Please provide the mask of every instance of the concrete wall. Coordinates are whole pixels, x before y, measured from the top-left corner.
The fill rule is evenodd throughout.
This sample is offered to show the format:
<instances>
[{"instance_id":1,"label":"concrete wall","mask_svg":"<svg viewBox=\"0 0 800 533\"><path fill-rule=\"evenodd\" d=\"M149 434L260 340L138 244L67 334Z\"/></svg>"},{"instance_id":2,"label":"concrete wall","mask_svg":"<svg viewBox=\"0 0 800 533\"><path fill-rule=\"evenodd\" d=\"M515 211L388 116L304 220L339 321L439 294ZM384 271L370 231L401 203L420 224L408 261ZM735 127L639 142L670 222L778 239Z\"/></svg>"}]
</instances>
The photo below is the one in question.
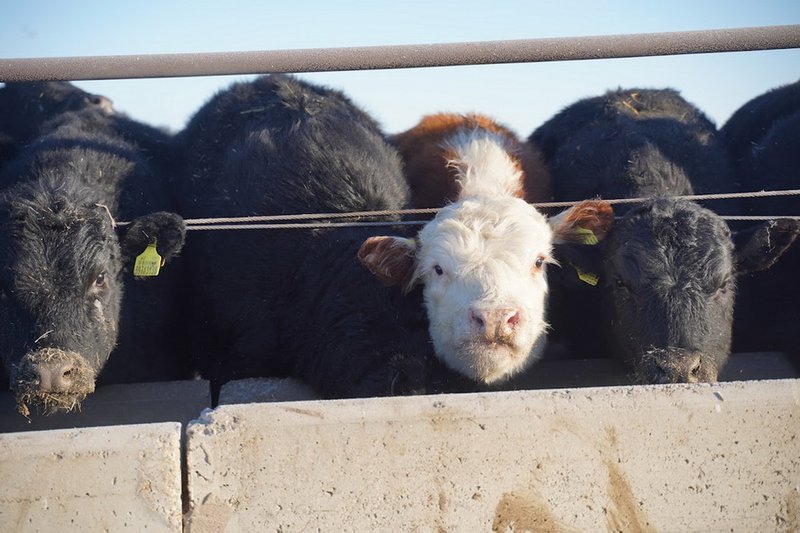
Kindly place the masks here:
<instances>
[{"instance_id":1,"label":"concrete wall","mask_svg":"<svg viewBox=\"0 0 800 533\"><path fill-rule=\"evenodd\" d=\"M221 406L188 426L189 531L477 531L796 531L800 526L800 385L797 379L713 384L594 388L339 401L317 401Z\"/></svg>"},{"instance_id":2,"label":"concrete wall","mask_svg":"<svg viewBox=\"0 0 800 533\"><path fill-rule=\"evenodd\" d=\"M28 418L18 412L13 394L7 391L0 392L0 433L100 426L170 422L186 422L197 417L202 410L211 406L209 382L204 380L112 385L99 387L83 401L79 409L48 415L38 413L34 407Z\"/></svg>"},{"instance_id":3,"label":"concrete wall","mask_svg":"<svg viewBox=\"0 0 800 533\"><path fill-rule=\"evenodd\" d=\"M180 449L181 424L177 423L155 424L0 434L0 479L2 483L0 494L0 532L85 532L120 531L179 532L182 527Z\"/></svg>"}]
</instances>

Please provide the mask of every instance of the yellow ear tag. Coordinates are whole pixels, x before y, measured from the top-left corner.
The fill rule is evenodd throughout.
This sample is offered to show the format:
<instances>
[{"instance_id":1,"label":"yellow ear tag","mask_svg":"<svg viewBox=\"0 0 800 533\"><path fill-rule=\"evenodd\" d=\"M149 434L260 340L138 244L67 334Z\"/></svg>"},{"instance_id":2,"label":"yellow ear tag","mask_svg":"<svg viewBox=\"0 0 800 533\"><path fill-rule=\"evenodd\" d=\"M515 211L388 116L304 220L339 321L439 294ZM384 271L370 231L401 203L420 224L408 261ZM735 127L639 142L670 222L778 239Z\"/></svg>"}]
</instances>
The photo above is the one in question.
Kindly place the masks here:
<instances>
[{"instance_id":1,"label":"yellow ear tag","mask_svg":"<svg viewBox=\"0 0 800 533\"><path fill-rule=\"evenodd\" d=\"M136 257L133 270L133 275L136 277L153 277L158 275L161 267L163 264L161 256L158 254L155 241L147 246L145 250L140 255Z\"/></svg>"},{"instance_id":2,"label":"yellow ear tag","mask_svg":"<svg viewBox=\"0 0 800 533\"><path fill-rule=\"evenodd\" d=\"M593 232L589 229L578 227L574 230L580 237L580 243L587 245L597 245L599 242L597 238Z\"/></svg>"},{"instance_id":3,"label":"yellow ear tag","mask_svg":"<svg viewBox=\"0 0 800 533\"><path fill-rule=\"evenodd\" d=\"M587 272L582 271L579 267L573 265L577 273L579 279L584 282L592 286L596 286L599 281L599 277L595 274Z\"/></svg>"}]
</instances>

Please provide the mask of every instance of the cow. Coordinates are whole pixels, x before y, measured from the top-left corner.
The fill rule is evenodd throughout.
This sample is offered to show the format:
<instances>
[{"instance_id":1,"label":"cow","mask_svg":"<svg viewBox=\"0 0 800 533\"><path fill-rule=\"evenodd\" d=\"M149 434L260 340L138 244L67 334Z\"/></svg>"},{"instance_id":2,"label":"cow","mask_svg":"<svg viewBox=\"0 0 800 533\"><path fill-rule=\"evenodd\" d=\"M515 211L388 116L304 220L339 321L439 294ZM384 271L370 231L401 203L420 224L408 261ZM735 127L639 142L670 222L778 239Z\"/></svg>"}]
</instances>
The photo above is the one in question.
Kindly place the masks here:
<instances>
[{"instance_id":1,"label":"cow","mask_svg":"<svg viewBox=\"0 0 800 533\"><path fill-rule=\"evenodd\" d=\"M677 90L669 88L657 89L646 89L638 88L628 89L618 88L597 96L584 98L567 106L533 132L528 140L538 148L546 161L551 160L557 151L577 133L602 124L614 123L624 117L637 121L677 120L695 140L701 144L707 143L715 134L716 126L701 110L684 99Z\"/></svg>"},{"instance_id":2,"label":"cow","mask_svg":"<svg viewBox=\"0 0 800 533\"><path fill-rule=\"evenodd\" d=\"M91 108L98 109L109 116L115 112L112 101L104 96L86 92L68 82L53 81L55 82L7 82L0 90L0 166L14 158L23 148L36 139L42 126L50 120L65 112Z\"/></svg>"},{"instance_id":3,"label":"cow","mask_svg":"<svg viewBox=\"0 0 800 533\"><path fill-rule=\"evenodd\" d=\"M29 415L31 406L46 414L73 409L99 384L178 379L192 375L182 355L182 339L177 338L178 298L183 289L179 273L170 274L171 266L152 281L135 282L132 272L136 259L153 245L163 261L172 261L183 245L185 230L182 218L171 212L167 178L152 151L141 149L134 139L147 130L143 145L163 144L165 150L170 141L166 135L121 115L110 115L98 107L64 113L42 126L42 134L0 172L0 320L3 324L0 346L4 372L22 414ZM115 228L115 221L130 222Z\"/></svg>"},{"instance_id":4,"label":"cow","mask_svg":"<svg viewBox=\"0 0 800 533\"><path fill-rule=\"evenodd\" d=\"M507 152L513 164L513 170L519 177L513 181L515 190L508 191L511 195L523 198L530 202L546 202L551 200L550 176L541 154L534 144L522 142L513 131L485 115L474 113L464 114L438 113L425 116L412 128L392 136L390 140L397 148L403 161L405 175L411 191L411 205L416 208L428 208L441 207L457 200L460 192L458 177L464 170L459 168L451 147L453 140L461 135L484 135L492 139Z\"/></svg>"},{"instance_id":5,"label":"cow","mask_svg":"<svg viewBox=\"0 0 800 533\"><path fill-rule=\"evenodd\" d=\"M796 237L797 223L790 220L771 221L733 235L718 214L693 202L667 197L698 192L722 192L734 182L732 167L715 131L701 112L687 102L676 102L676 91L633 89L613 91L602 97L582 100L558 113L530 136L549 156L556 200L575 200L588 197L615 198L664 197L614 209L622 215L605 241L594 247L563 247L562 270L553 274L553 336L568 345L571 351L585 356L618 357L630 362L639 383L714 381L730 353L736 277L770 267ZM576 320L570 309L595 309L592 321Z\"/></svg>"},{"instance_id":6,"label":"cow","mask_svg":"<svg viewBox=\"0 0 800 533\"><path fill-rule=\"evenodd\" d=\"M554 230L531 205L504 192L508 183L483 184L478 173L470 173L459 200L445 207L417 233L399 227L390 235L376 234L375 227L322 228L311 231L287 231L191 234L186 250L195 289L193 328L201 375L216 387L231 379L262 376L291 376L305 381L323 398L370 396L439 391L454 384L495 384L526 368L538 355L545 338L543 303L552 236L597 217L597 210L587 209L585 217L576 210L559 219ZM234 85L211 98L176 136L184 159L183 186L195 193L181 208L185 217L311 214L396 210L407 207L410 193L397 151L390 145L377 123L341 92L278 74ZM463 158L488 158L492 166L514 166L487 138L464 138L453 145Z\"/></svg>"},{"instance_id":7,"label":"cow","mask_svg":"<svg viewBox=\"0 0 800 533\"><path fill-rule=\"evenodd\" d=\"M755 97L736 110L720 129L720 134L732 158L741 190L746 191L797 189L800 183L800 81L775 88ZM782 351L790 354L796 365L800 367L800 350L796 324L800 314L797 302L800 297L795 277L800 265L800 250L793 246L767 275L749 275L740 280L740 291L734 319L734 351ZM775 197L743 201L744 215L798 216L800 212L800 201L795 197Z\"/></svg>"}]
</instances>

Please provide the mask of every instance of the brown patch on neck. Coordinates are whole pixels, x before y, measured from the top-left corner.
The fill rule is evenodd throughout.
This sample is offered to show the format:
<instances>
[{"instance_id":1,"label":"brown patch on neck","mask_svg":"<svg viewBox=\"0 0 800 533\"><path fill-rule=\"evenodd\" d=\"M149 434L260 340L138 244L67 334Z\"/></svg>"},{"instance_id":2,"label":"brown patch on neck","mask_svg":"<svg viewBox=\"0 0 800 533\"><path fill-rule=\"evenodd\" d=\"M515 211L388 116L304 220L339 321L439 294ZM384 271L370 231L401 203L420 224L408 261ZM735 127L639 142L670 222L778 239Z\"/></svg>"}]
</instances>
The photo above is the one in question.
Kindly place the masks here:
<instances>
[{"instance_id":1,"label":"brown patch on neck","mask_svg":"<svg viewBox=\"0 0 800 533\"><path fill-rule=\"evenodd\" d=\"M446 140L460 130L485 130L504 137L512 159L523 175L523 179L514 195L529 202L547 201L551 199L551 178L538 147L521 142L514 132L485 115L440 113L426 116L414 127L393 137L392 141L399 151L404 161L406 178L410 186L412 205L417 208L441 207L458 199L460 188L456 183L457 169L448 167L447 163L456 155L442 147Z\"/></svg>"}]
</instances>

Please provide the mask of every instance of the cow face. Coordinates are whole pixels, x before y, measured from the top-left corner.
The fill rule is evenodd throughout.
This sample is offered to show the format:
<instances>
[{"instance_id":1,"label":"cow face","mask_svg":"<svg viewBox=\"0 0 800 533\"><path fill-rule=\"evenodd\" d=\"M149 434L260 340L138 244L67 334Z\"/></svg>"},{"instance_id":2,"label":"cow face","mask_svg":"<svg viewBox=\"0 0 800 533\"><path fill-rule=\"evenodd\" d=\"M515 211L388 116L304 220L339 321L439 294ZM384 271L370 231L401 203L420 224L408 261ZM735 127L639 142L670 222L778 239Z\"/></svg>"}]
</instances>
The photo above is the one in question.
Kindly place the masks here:
<instances>
[{"instance_id":1,"label":"cow face","mask_svg":"<svg viewBox=\"0 0 800 533\"><path fill-rule=\"evenodd\" d=\"M525 368L541 354L545 339L546 265L552 261L553 236L569 233L564 229L582 227L592 231L598 220L598 208L582 206L587 216L560 217L556 228L551 228L544 216L522 200L506 196L491 197L467 197L440 210L435 219L423 228L415 241L392 237L371 237L360 249L359 258L374 274L387 283L403 283L407 289L422 282L431 338L437 356L451 368L477 381L490 383L505 379ZM605 204L602 217L605 225L613 215Z\"/></svg>"},{"instance_id":2,"label":"cow face","mask_svg":"<svg viewBox=\"0 0 800 533\"><path fill-rule=\"evenodd\" d=\"M0 209L0 322L4 325L0 337L0 353L21 413L27 414L29 404L47 412L72 409L94 390L95 380L116 344L122 296L123 266L127 260L108 211L102 206L81 203L65 192L69 187L54 191L35 183L17 187L6 193ZM142 224L145 219L138 219L129 232ZM169 244L165 238L163 249L169 250Z\"/></svg>"},{"instance_id":3,"label":"cow face","mask_svg":"<svg viewBox=\"0 0 800 533\"><path fill-rule=\"evenodd\" d=\"M781 223L771 222L733 238L725 222L719 216L691 202L672 200L657 200L632 211L617 225L605 244L603 267L603 303L611 349L617 355L632 363L639 381L649 383L715 381L730 352L736 281L737 274L768 268L786 249L796 234L797 224L792 221Z\"/></svg>"},{"instance_id":4,"label":"cow face","mask_svg":"<svg viewBox=\"0 0 800 533\"><path fill-rule=\"evenodd\" d=\"M0 314L3 325L2 356L21 409L25 412L27 404L37 404L49 411L72 408L94 389L94 379L115 345L122 292L120 250L110 219L103 209L76 206L65 198L54 196L39 204L33 199L17 196L8 205L2 231L2 293Z\"/></svg>"}]
</instances>

